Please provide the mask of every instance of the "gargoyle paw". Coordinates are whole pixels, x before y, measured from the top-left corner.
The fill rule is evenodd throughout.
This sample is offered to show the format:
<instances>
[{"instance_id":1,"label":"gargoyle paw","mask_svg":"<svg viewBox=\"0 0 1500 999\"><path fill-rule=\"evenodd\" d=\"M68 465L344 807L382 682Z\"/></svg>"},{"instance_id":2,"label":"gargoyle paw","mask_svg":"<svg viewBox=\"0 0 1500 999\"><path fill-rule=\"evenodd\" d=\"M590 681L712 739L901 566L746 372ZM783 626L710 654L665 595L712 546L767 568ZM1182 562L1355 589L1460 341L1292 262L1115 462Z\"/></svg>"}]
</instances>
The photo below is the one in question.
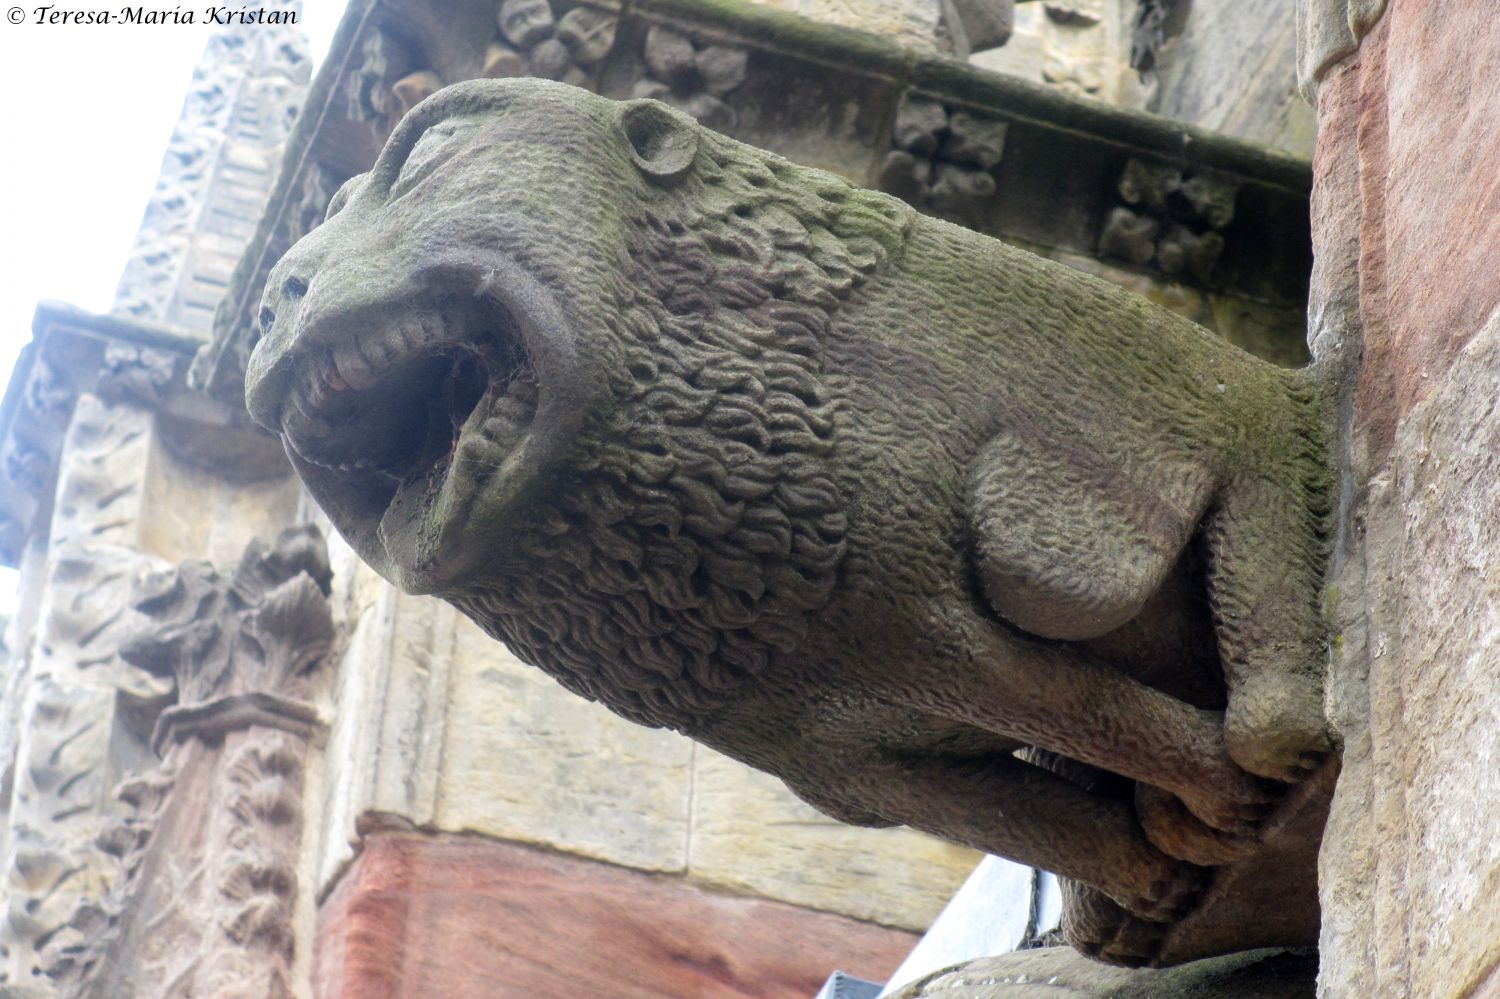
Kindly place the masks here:
<instances>
[{"instance_id":1,"label":"gargoyle paw","mask_svg":"<svg viewBox=\"0 0 1500 999\"><path fill-rule=\"evenodd\" d=\"M1320 767L1333 748L1323 711L1321 687L1309 680L1270 673L1259 680L1246 679L1231 694L1225 717L1225 742L1230 756L1243 770L1285 783L1298 783Z\"/></svg>"},{"instance_id":2,"label":"gargoyle paw","mask_svg":"<svg viewBox=\"0 0 1500 999\"><path fill-rule=\"evenodd\" d=\"M1231 833L1215 829L1197 819L1176 795L1150 785L1137 783L1135 797L1137 817L1148 840L1154 847L1172 857L1202 866L1217 866L1234 862L1255 851L1259 845L1259 838L1252 833Z\"/></svg>"},{"instance_id":3,"label":"gargoyle paw","mask_svg":"<svg viewBox=\"0 0 1500 999\"><path fill-rule=\"evenodd\" d=\"M1212 786L1177 791L1177 795L1192 815L1211 828L1236 837L1253 837L1255 829L1271 812L1284 792L1278 785L1239 770L1231 765L1221 781Z\"/></svg>"},{"instance_id":4,"label":"gargoyle paw","mask_svg":"<svg viewBox=\"0 0 1500 999\"><path fill-rule=\"evenodd\" d=\"M1160 923L1173 922L1186 914L1207 883L1209 873L1205 868L1174 860L1168 860L1140 894L1132 898L1121 900L1130 913L1144 920Z\"/></svg>"},{"instance_id":5,"label":"gargoyle paw","mask_svg":"<svg viewBox=\"0 0 1500 999\"><path fill-rule=\"evenodd\" d=\"M1068 943L1086 956L1106 963L1128 967L1141 967L1155 960L1168 924L1135 917L1099 890L1064 879L1063 887L1064 899L1063 934Z\"/></svg>"}]
</instances>

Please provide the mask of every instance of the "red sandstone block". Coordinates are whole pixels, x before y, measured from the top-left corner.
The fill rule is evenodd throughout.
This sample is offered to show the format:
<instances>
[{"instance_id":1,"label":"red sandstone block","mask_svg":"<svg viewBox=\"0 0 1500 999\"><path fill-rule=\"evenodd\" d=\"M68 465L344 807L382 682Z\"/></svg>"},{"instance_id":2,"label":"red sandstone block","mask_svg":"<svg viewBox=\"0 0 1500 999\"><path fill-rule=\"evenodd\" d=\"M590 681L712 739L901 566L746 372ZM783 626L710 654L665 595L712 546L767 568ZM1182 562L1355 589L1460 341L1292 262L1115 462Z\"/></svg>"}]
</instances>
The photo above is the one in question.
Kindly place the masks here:
<instances>
[{"instance_id":1,"label":"red sandstone block","mask_svg":"<svg viewBox=\"0 0 1500 999\"><path fill-rule=\"evenodd\" d=\"M649 999L741 997L809 999L834 969L882 982L915 943L912 934L775 902L714 894L677 878L653 875L522 846L472 837L383 832L366 837L362 852L321 907L315 958L315 990L320 999L594 999Z\"/></svg>"}]
</instances>

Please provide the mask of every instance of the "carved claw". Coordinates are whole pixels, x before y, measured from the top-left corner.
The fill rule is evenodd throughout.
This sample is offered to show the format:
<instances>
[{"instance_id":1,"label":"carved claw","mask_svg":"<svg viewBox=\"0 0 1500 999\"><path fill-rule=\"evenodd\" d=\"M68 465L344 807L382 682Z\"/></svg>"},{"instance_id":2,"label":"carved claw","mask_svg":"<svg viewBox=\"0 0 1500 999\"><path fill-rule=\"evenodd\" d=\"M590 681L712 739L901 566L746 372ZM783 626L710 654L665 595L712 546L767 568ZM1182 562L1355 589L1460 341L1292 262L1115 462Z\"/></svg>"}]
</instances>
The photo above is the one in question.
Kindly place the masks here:
<instances>
[{"instance_id":1,"label":"carved claw","mask_svg":"<svg viewBox=\"0 0 1500 999\"><path fill-rule=\"evenodd\" d=\"M1169 861L1157 877L1151 881L1143 893L1135 898L1121 900L1129 912L1144 920L1157 923L1171 923L1185 915L1208 882L1208 871L1201 867L1188 863Z\"/></svg>"},{"instance_id":2,"label":"carved claw","mask_svg":"<svg viewBox=\"0 0 1500 999\"><path fill-rule=\"evenodd\" d=\"M1225 717L1225 741L1230 757L1245 771L1285 783L1298 783L1321 766L1333 748L1324 715L1321 686L1311 679L1268 672L1264 676L1245 678L1232 693Z\"/></svg>"},{"instance_id":3,"label":"carved claw","mask_svg":"<svg viewBox=\"0 0 1500 999\"><path fill-rule=\"evenodd\" d=\"M1064 881L1064 900L1063 934L1068 943L1086 956L1102 962L1128 967L1139 967L1151 963L1159 953L1163 937L1169 924L1138 918L1096 889L1074 882Z\"/></svg>"},{"instance_id":4,"label":"carved claw","mask_svg":"<svg viewBox=\"0 0 1500 999\"><path fill-rule=\"evenodd\" d=\"M1234 862L1255 851L1259 845L1259 838L1253 833L1231 833L1214 829L1194 817L1178 797L1164 790L1145 784L1137 784L1135 798L1137 816L1148 840L1158 849L1172 857L1202 866L1218 866Z\"/></svg>"},{"instance_id":5,"label":"carved claw","mask_svg":"<svg viewBox=\"0 0 1500 999\"><path fill-rule=\"evenodd\" d=\"M1191 815L1213 829L1237 838L1253 838L1256 827L1270 814L1284 792L1278 786L1230 765L1222 781L1213 786L1177 791L1177 795Z\"/></svg>"}]
</instances>

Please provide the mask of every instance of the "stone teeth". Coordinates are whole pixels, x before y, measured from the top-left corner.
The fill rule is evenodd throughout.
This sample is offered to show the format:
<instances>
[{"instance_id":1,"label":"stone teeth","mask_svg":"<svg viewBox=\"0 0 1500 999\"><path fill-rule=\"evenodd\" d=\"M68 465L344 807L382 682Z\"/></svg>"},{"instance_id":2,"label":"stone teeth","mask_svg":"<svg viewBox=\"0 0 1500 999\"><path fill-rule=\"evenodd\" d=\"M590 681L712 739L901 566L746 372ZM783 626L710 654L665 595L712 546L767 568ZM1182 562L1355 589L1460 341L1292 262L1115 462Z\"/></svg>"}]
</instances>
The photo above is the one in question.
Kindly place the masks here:
<instances>
[{"instance_id":1,"label":"stone teeth","mask_svg":"<svg viewBox=\"0 0 1500 999\"><path fill-rule=\"evenodd\" d=\"M349 387L355 390L365 390L375 386L377 379L375 366L369 363L357 341L355 343L343 345L335 351L333 358L334 375Z\"/></svg>"}]
</instances>

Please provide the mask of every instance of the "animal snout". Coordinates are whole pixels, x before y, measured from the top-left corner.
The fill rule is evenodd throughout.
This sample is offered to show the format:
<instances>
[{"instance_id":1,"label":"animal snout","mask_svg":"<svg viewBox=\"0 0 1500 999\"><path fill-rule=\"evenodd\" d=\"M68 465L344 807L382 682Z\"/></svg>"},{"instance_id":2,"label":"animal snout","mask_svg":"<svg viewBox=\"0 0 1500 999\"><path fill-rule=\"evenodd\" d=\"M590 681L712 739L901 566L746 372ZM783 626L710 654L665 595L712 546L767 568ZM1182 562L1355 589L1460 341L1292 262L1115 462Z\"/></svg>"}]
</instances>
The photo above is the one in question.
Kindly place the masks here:
<instances>
[{"instance_id":1,"label":"animal snout","mask_svg":"<svg viewBox=\"0 0 1500 999\"><path fill-rule=\"evenodd\" d=\"M308 292L309 282L299 268L282 277L274 274L268 285L257 319L256 343L246 370L246 405L253 419L271 432L281 432L281 407L295 373L291 347L291 335L300 301Z\"/></svg>"}]
</instances>

